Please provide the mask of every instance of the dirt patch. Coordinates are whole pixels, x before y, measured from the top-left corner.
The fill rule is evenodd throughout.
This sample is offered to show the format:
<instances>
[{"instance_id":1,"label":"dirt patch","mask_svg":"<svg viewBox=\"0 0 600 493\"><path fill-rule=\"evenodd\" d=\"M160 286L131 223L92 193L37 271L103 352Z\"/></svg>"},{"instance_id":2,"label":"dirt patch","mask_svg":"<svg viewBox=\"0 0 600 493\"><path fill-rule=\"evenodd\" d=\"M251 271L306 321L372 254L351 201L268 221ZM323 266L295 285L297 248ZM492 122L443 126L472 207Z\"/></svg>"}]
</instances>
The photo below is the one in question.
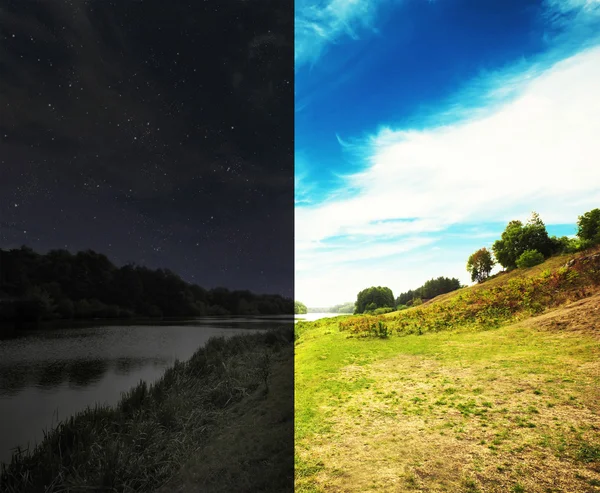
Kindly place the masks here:
<instances>
[{"instance_id":1,"label":"dirt patch","mask_svg":"<svg viewBox=\"0 0 600 493\"><path fill-rule=\"evenodd\" d=\"M544 330L565 331L584 333L595 337L600 338L600 293L593 296L566 305L562 307L536 317L527 320L521 323L521 326Z\"/></svg>"},{"instance_id":2,"label":"dirt patch","mask_svg":"<svg viewBox=\"0 0 600 493\"><path fill-rule=\"evenodd\" d=\"M376 383L346 400L332 419L333 435L312 442L310 450L298 451L308 459L320 461L326 466L313 478L321 489L330 492L387 491L509 492L514 491L540 492L591 492L600 475L593 464L577 461L578 447L586 443L599 444L600 420L597 413L585 406L569 400L569 391L561 388L559 381L552 389L543 375L533 375L525 380L509 372L499 364L482 364L459 368L412 356L400 355L392 359L363 368ZM340 376L343 380L358 370L349 367Z\"/></svg>"}]
</instances>

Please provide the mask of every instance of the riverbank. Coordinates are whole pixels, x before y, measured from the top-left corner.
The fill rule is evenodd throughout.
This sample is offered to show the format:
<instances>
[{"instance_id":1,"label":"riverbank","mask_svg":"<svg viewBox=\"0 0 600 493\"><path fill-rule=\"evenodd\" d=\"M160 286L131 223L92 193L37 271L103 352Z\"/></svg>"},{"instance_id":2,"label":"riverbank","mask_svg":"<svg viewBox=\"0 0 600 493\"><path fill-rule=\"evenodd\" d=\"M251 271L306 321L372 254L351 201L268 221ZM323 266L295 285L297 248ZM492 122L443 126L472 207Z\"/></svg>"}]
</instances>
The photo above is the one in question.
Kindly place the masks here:
<instances>
[{"instance_id":1,"label":"riverbank","mask_svg":"<svg viewBox=\"0 0 600 493\"><path fill-rule=\"evenodd\" d=\"M78 414L51 431L33 452L26 454L17 454L0 475L0 490L8 492L65 491L154 491L167 483L182 484L181 467L197 456L198 462L209 463L211 445L221 452L217 465L229 472L229 476L221 474L214 478L209 467L204 479L195 474L195 490L204 482L203 491L228 491L222 487L225 483L247 485L249 489L236 491L285 491L286 480L290 488L293 480L293 388L286 388L280 381L293 381L292 328L212 339L185 363L176 363L159 381L149 386L143 382L126 394L116 407L97 407ZM219 440L231 427L244 422L250 412L262 412L274 419L279 414L279 423L264 422L263 435L259 426L253 429L253 450L270 451L264 458L257 454L247 457L244 452L246 445L243 430L237 430L239 442ZM273 454L279 454L279 460L268 466L259 462Z\"/></svg>"}]
</instances>

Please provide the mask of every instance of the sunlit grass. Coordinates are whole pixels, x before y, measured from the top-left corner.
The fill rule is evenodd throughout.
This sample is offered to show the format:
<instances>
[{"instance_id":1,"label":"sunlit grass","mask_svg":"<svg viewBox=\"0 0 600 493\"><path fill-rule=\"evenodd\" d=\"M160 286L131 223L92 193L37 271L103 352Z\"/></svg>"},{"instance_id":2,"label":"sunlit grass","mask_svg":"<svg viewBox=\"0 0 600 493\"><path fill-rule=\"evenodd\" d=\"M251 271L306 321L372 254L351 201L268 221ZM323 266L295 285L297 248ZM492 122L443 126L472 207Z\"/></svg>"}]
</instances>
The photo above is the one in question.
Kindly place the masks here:
<instances>
[{"instance_id":1,"label":"sunlit grass","mask_svg":"<svg viewBox=\"0 0 600 493\"><path fill-rule=\"evenodd\" d=\"M296 330L295 381L296 491L478 491L505 492L590 491L600 479L600 338L600 296L594 283L586 281L587 294L578 302L530 319L531 313L487 326L467 323L439 331L423 330L421 334L405 332L386 338L349 336L349 330L339 330L339 321L323 320L313 323L301 323ZM550 278L544 268L534 275L522 271L522 279ZM528 284L513 274L511 289ZM564 303L578 299L565 288ZM496 294L507 285L495 280ZM358 317L348 317L340 323L351 325ZM416 308L401 313L413 317ZM429 305L432 314L438 313L434 303ZM485 297L483 284L476 291ZM463 301L468 291L462 291Z\"/></svg>"}]
</instances>

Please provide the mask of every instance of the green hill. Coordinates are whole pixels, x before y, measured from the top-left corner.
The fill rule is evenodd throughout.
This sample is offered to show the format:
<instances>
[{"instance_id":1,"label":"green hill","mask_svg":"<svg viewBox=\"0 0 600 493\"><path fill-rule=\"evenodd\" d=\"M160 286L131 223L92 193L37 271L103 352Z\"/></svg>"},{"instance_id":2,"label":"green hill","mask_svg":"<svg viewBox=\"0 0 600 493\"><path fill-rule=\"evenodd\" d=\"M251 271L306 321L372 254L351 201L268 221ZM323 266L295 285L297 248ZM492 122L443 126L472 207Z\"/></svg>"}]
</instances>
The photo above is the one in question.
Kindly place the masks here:
<instances>
[{"instance_id":1,"label":"green hill","mask_svg":"<svg viewBox=\"0 0 600 493\"><path fill-rule=\"evenodd\" d=\"M296 491L395 491L504 492L600 492L600 252L599 248L576 254L557 256L533 268L495 275L484 283L443 295L417 307L380 316L353 316L297 323L295 367L296 422Z\"/></svg>"}]
</instances>

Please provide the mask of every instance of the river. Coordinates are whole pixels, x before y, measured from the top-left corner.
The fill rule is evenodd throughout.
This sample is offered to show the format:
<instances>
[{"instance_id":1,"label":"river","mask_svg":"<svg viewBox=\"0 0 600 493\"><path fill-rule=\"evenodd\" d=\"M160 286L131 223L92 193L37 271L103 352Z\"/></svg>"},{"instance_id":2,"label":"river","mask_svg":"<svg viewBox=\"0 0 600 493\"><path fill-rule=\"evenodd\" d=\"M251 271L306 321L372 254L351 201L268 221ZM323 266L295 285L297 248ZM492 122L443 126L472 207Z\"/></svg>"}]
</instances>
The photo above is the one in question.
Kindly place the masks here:
<instances>
[{"instance_id":1,"label":"river","mask_svg":"<svg viewBox=\"0 0 600 493\"><path fill-rule=\"evenodd\" d=\"M79 328L63 328L23 332L16 337L0 340L0 462L9 462L14 447L31 448L43 437L43 431L89 406L96 404L116 405L122 393L143 380L150 383L156 380L177 360L185 361L211 337L232 335L277 327L291 322L289 317L212 317L203 319L146 325L98 325Z\"/></svg>"}]
</instances>

